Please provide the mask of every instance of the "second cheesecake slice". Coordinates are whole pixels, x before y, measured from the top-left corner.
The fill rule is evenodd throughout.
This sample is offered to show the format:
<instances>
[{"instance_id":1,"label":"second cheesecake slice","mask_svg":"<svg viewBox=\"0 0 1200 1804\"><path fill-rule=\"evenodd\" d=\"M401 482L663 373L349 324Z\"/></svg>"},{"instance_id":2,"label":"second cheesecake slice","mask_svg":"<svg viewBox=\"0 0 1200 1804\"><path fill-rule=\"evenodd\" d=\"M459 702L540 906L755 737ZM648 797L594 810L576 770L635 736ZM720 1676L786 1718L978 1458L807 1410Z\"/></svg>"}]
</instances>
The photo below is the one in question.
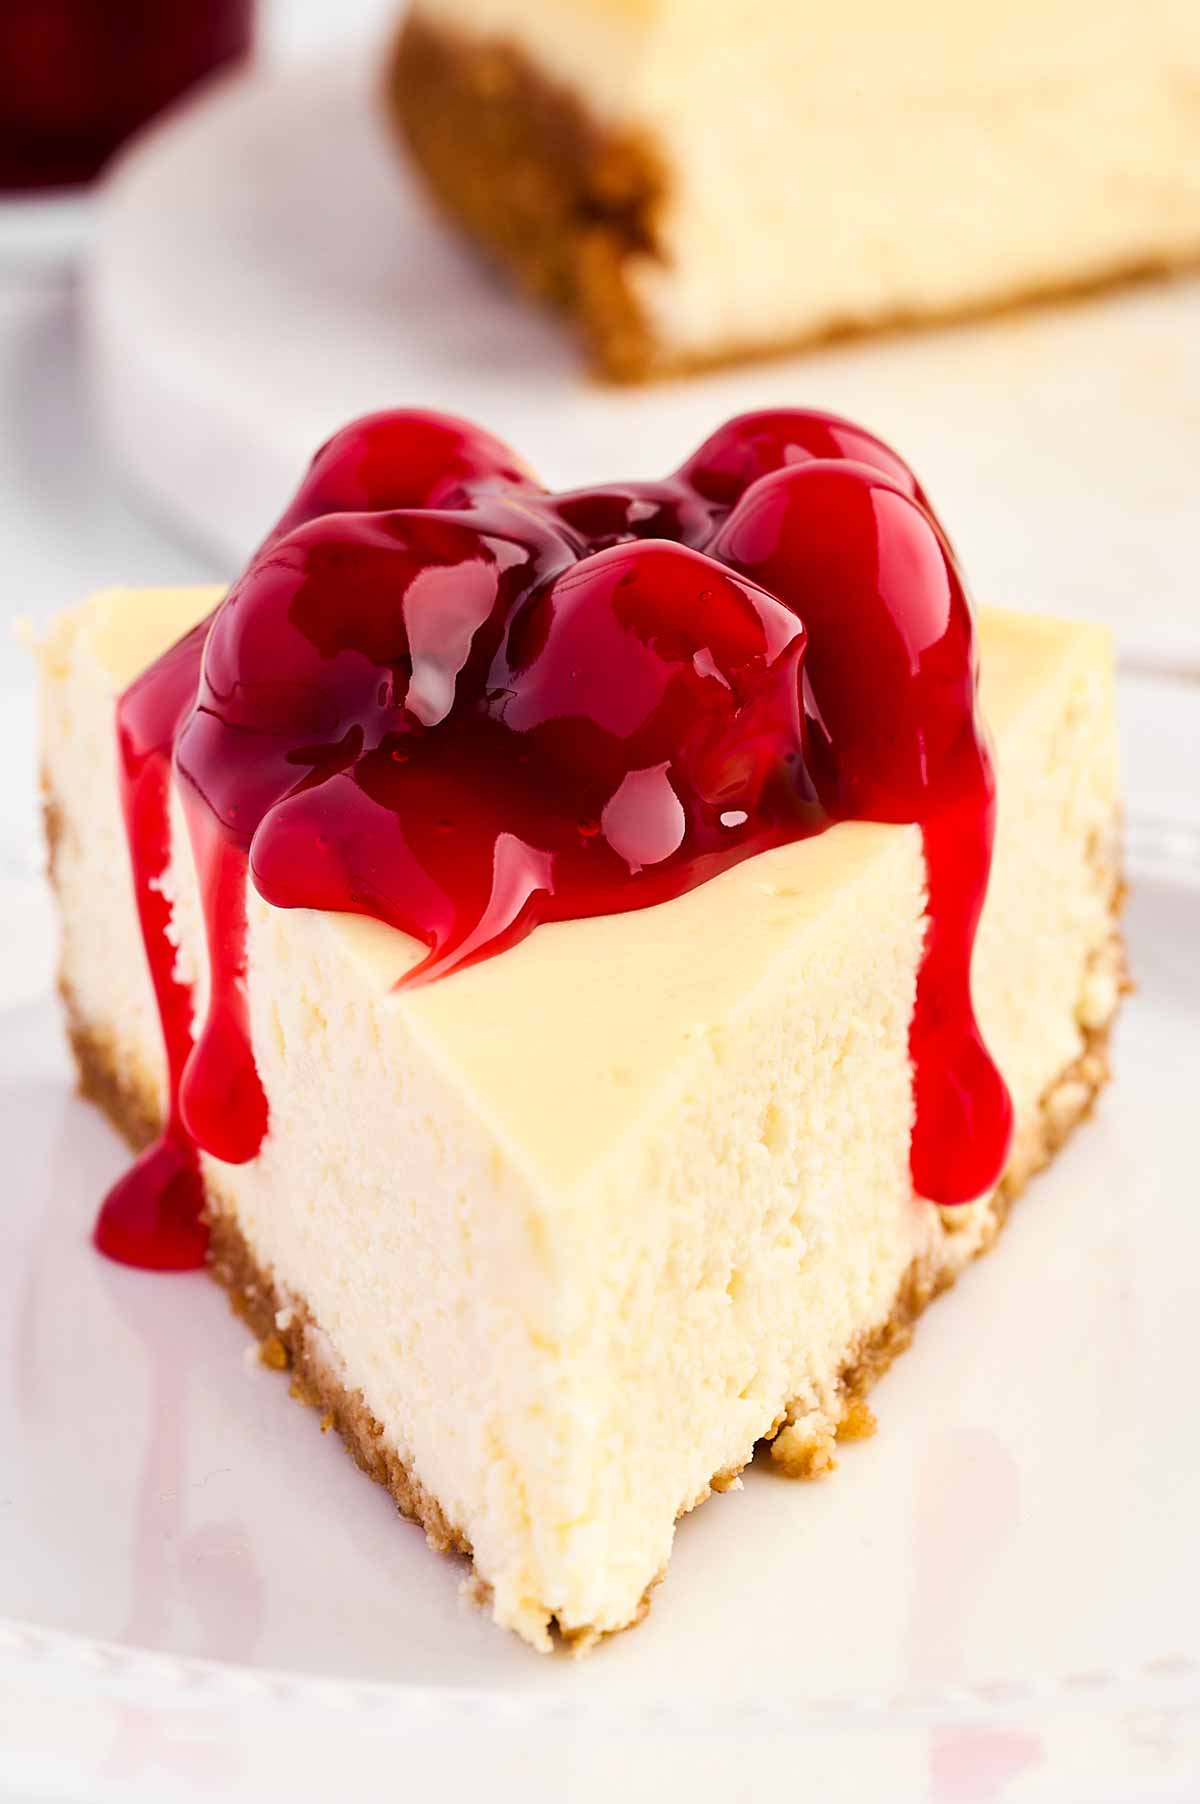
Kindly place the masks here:
<instances>
[{"instance_id":1,"label":"second cheesecake slice","mask_svg":"<svg viewBox=\"0 0 1200 1804\"><path fill-rule=\"evenodd\" d=\"M408 15L388 75L389 102L400 133L442 211L530 292L565 311L604 374L632 380L787 348L845 332L954 316L1186 263L1200 256L1200 8L1161 1L1024 0L997 8L934 1L838 8L803 0L754 0L732 7L663 0L417 0Z\"/></svg>"}]
</instances>

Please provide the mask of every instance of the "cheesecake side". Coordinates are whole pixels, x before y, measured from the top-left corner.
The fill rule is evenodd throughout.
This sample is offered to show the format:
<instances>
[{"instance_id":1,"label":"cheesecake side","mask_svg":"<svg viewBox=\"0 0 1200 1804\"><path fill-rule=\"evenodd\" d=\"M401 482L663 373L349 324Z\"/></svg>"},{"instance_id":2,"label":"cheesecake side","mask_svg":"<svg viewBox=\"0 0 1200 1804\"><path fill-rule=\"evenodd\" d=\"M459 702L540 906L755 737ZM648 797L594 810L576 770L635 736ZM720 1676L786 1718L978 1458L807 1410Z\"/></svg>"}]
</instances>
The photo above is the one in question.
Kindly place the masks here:
<instances>
[{"instance_id":1,"label":"cheesecake side","mask_svg":"<svg viewBox=\"0 0 1200 1804\"><path fill-rule=\"evenodd\" d=\"M917 829L850 825L758 857L656 910L545 927L503 955L416 992L392 990L419 951L377 923L250 904L250 1024L273 1123L260 1158L241 1168L203 1160L214 1225L214 1267L360 1458L441 1546L469 1547L498 1619L543 1646L551 1623L580 1640L633 1622L669 1553L674 1519L728 1479L769 1434L786 1469L818 1472L863 1390L904 1341L916 1313L991 1239L1011 1197L1087 1106L1106 1073L1102 1045L1121 987L1110 651L1104 633L1012 616L983 616L984 699L997 747L1001 802L995 869L975 963L980 1021L1015 1094L1019 1134L1001 1191L969 1209L941 1211L912 1197L907 1159L913 1111L906 1036L924 927L923 870ZM44 650L44 760L64 931L63 979L85 1083L137 1139L163 1109L162 1061L120 835L112 709L117 691L217 598L194 592L101 597L61 622ZM181 966L205 983L194 875L178 820L171 877Z\"/></svg>"},{"instance_id":2,"label":"cheesecake side","mask_svg":"<svg viewBox=\"0 0 1200 1804\"><path fill-rule=\"evenodd\" d=\"M533 299L571 318L595 367L614 380L638 380L652 372L658 356L647 320L629 277L631 263L656 255L656 219L667 181L657 151L645 133L608 127L509 43L443 32L416 16L407 21L388 64L387 109L400 138L418 165L439 207Z\"/></svg>"},{"instance_id":3,"label":"cheesecake side","mask_svg":"<svg viewBox=\"0 0 1200 1804\"><path fill-rule=\"evenodd\" d=\"M883 327L959 317L1194 263L1200 255L1200 18L1163 4L1123 2L1100 15L1077 0L979 14L936 0L857 18L758 0L748 11L672 0L583 0L583 4L420 0L407 17L386 75L388 109L442 210L528 289L569 314L599 371L622 380L664 375Z\"/></svg>"}]
</instances>

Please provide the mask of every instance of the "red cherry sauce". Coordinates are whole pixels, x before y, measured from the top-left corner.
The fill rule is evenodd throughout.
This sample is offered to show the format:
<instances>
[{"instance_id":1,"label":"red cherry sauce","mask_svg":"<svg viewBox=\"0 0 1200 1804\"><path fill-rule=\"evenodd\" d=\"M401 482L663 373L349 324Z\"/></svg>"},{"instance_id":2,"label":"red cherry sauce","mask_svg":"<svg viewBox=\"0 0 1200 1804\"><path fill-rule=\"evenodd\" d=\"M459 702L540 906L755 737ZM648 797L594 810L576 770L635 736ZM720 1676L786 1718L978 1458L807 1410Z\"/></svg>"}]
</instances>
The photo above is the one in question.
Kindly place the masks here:
<instances>
[{"instance_id":1,"label":"red cherry sauce","mask_svg":"<svg viewBox=\"0 0 1200 1804\"><path fill-rule=\"evenodd\" d=\"M941 1205L970 1201L998 1181L1011 1133L1011 1102L973 1020L969 960L991 861L995 784L977 709L976 653L970 612L949 544L907 466L871 435L828 415L783 410L730 421L669 480L550 495L501 443L463 423L426 413L380 413L347 426L319 452L294 502L215 614L125 692L118 709L127 824L141 919L167 1046L170 1103L164 1136L107 1198L96 1234L101 1249L134 1265L188 1266L204 1257L198 1149L235 1164L255 1157L269 1122L252 1053L246 994L246 880L272 905L364 914L405 931L428 949L405 983L425 983L513 944L543 922L640 909L676 896L745 858L849 819L918 823L925 839L929 923L911 1031L916 1107L911 1164L916 1191ZM161 881L168 855L170 781L179 785L199 876L213 984L207 1018L193 1045L191 997L176 975Z\"/></svg>"},{"instance_id":2,"label":"red cherry sauce","mask_svg":"<svg viewBox=\"0 0 1200 1804\"><path fill-rule=\"evenodd\" d=\"M161 1138L147 1149L107 1195L93 1232L97 1246L116 1261L154 1269L190 1269L203 1262L208 1237L201 1215L203 1196L195 1148L182 1122L179 1089L192 1044L193 999L190 987L175 976L175 948L169 936L172 907L160 888L171 858L168 807L173 737L195 700L197 669L207 631L205 622L168 652L124 693L118 707L119 758L124 818L133 867L137 907L164 1040L168 1082L168 1114Z\"/></svg>"}]
</instances>

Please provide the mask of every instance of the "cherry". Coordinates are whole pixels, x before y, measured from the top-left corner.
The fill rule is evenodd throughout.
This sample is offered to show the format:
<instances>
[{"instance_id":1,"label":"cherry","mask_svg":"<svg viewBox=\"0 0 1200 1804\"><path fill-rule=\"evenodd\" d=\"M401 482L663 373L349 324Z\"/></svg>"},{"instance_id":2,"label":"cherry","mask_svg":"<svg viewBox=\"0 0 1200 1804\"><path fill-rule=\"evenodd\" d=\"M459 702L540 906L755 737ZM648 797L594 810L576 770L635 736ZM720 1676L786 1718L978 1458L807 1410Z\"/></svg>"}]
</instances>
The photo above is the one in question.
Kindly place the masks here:
<instances>
[{"instance_id":1,"label":"cherry","mask_svg":"<svg viewBox=\"0 0 1200 1804\"><path fill-rule=\"evenodd\" d=\"M785 409L753 412L734 417L714 433L679 469L677 480L720 509L731 508L752 484L780 469L814 460L848 460L867 465L890 478L925 507L925 496L907 464L880 439L856 425L833 414L812 410Z\"/></svg>"},{"instance_id":2,"label":"cherry","mask_svg":"<svg viewBox=\"0 0 1200 1804\"><path fill-rule=\"evenodd\" d=\"M687 803L755 811L770 774L787 770L783 760L801 753L800 670L805 635L799 619L763 590L735 578L709 558L667 541L644 541L607 548L573 566L551 585L534 595L514 621L503 664L493 673L496 715L548 766L568 769L585 790L584 814L598 812L631 773L670 765L673 783Z\"/></svg>"},{"instance_id":3,"label":"cherry","mask_svg":"<svg viewBox=\"0 0 1200 1804\"><path fill-rule=\"evenodd\" d=\"M818 460L779 470L751 485L714 536L712 555L749 576L793 607L807 625L811 642L805 668L816 713L817 736L829 751L818 772L823 801L835 816L892 821L921 819L930 805L982 780L981 740L976 719L976 658L972 617L960 577L941 535L922 506L891 477L857 462Z\"/></svg>"},{"instance_id":4,"label":"cherry","mask_svg":"<svg viewBox=\"0 0 1200 1804\"><path fill-rule=\"evenodd\" d=\"M528 543L482 531L472 516L410 511L358 514L350 531L343 515L326 516L298 528L260 553L214 617L204 650L197 703L178 736L176 763L230 833L246 847L269 807L297 788L332 776L394 735L414 736L453 712L461 683L477 689L504 629L504 599L522 591L542 568Z\"/></svg>"},{"instance_id":5,"label":"cherry","mask_svg":"<svg viewBox=\"0 0 1200 1804\"><path fill-rule=\"evenodd\" d=\"M298 492L266 541L268 546L301 525L325 515L344 512L363 513L406 508L453 508L470 504L479 491L487 486L541 492L521 459L499 440L468 422L424 410L386 410L358 418L331 436L315 455Z\"/></svg>"}]
</instances>

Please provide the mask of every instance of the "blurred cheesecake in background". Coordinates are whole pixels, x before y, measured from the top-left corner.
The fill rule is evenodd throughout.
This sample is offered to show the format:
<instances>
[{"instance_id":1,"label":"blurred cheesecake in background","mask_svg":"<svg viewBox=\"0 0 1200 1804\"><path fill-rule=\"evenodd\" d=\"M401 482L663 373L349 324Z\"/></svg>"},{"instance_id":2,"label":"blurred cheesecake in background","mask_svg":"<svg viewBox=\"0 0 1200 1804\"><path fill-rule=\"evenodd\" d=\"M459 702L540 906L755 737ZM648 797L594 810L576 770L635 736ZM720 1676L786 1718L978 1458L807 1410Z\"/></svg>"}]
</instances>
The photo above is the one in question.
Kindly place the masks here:
<instances>
[{"instance_id":1,"label":"blurred cheesecake in background","mask_svg":"<svg viewBox=\"0 0 1200 1804\"><path fill-rule=\"evenodd\" d=\"M945 0L830 8L804 0L747 0L736 8L706 0L417 0L405 22L388 75L390 111L440 206L527 289L572 318L597 369L616 379L638 379L797 346L846 331L948 317L1183 264L1200 254L1200 6L1169 0L1112 0L1099 8L1076 0L1018 0L1006 7L972 7Z\"/></svg>"}]
</instances>

